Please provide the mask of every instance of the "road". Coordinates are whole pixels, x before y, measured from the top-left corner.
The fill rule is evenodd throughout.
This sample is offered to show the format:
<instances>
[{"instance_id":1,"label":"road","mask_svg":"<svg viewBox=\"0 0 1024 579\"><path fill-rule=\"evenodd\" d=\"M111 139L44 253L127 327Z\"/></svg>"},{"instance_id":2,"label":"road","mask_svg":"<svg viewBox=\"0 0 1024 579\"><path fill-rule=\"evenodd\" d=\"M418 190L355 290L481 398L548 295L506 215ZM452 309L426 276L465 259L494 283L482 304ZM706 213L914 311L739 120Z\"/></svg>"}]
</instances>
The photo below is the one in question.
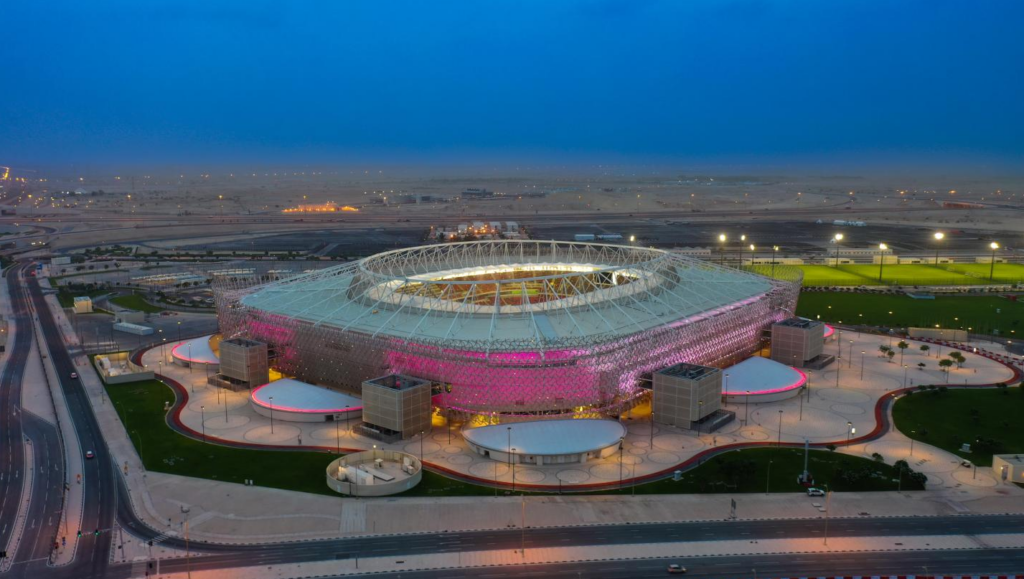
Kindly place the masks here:
<instances>
[{"instance_id":1,"label":"road","mask_svg":"<svg viewBox=\"0 0 1024 579\"><path fill-rule=\"evenodd\" d=\"M111 541L111 530L118 501L112 462L81 384L69 376L76 370L35 277L27 277L27 297L19 282L20 269L9 273L8 286L11 290L12 305L19 314L15 348L25 347L15 353L27 357L31 330L29 323L29 301L33 306L52 356L52 361L74 423L74 429L83 448L95 451L96 458L86 461L82 474L84 505L81 528L83 532L75 560L71 565L54 569L45 566L60 521L57 513L62 499L63 471L43 477L37 467L30 509L30 521L35 517L36 527L27 527L10 576L32 578L46 576L84 578L104 576L108 564ZM64 463L56 459L62 452L54 427L39 419L29 420L26 413L21 413L22 419L19 427L32 442L37 462ZM3 392L4 416L10 416L15 413L7 408L20 404L20 378L17 384L4 384ZM20 439L13 423L3 429L5 445ZM22 356L20 363L8 364L9 368L24 370L25 360ZM67 531L69 540L77 533L78 529L69 527ZM22 465L24 454L18 452Z\"/></svg>"},{"instance_id":2,"label":"road","mask_svg":"<svg viewBox=\"0 0 1024 579\"><path fill-rule=\"evenodd\" d=\"M1024 569L1024 549L989 549L962 551L899 552L881 552L826 554L743 555L678 559L665 559L473 568L430 571L401 571L371 574L376 578L409 579L522 579L530 578L563 579L627 579L665 576L668 563L678 563L688 567L687 577L702 577L718 579L739 579L793 577L880 575L915 575L919 577L946 574L1010 574ZM352 577L352 575L340 575L336 577Z\"/></svg>"},{"instance_id":3,"label":"road","mask_svg":"<svg viewBox=\"0 0 1024 579\"><path fill-rule=\"evenodd\" d=\"M517 530L439 533L399 536L387 536L244 546L205 546L192 542L193 550L209 553L204 556L191 559L192 570L225 568L238 566L286 564L359 557L402 556L487 550L517 550L524 543L524 534ZM525 536L525 549L589 545L728 540L758 540L803 537L824 537L824 519L802 519L798 520L720 521L527 529ZM1018 532L1024 525L1024 515L965 516L834 519L829 522L829 537L911 536L929 535L977 535ZM186 561L181 559L162 562L161 571L185 571Z\"/></svg>"},{"instance_id":4,"label":"road","mask_svg":"<svg viewBox=\"0 0 1024 579\"><path fill-rule=\"evenodd\" d=\"M62 488L64 483L63 452L56 427L49 422L23 409L21 405L22 385L25 371L34 341L30 323L30 314L20 282L23 267L10 269L6 280L13 307L12 324L17 330L8 361L0 378L0 416L4 417L4 427L0 435L0 485L4 490L0 508L0 549L8 549L8 556L12 558L11 575L15 577L32 577L46 565L60 523ZM26 442L32 446L32 477L31 496L18 549L7 546L16 532L18 508L26 497L22 496L24 478L27 474L26 455Z\"/></svg>"}]
</instances>

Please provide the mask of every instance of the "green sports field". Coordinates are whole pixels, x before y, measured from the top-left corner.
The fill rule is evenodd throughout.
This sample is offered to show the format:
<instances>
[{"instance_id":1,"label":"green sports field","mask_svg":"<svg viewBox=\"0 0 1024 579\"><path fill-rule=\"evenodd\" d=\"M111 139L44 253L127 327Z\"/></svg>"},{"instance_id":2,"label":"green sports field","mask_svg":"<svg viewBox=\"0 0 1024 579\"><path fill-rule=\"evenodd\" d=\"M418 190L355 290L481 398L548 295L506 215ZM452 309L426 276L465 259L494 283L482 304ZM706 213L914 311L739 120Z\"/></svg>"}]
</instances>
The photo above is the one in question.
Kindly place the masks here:
<instances>
[{"instance_id":1,"label":"green sports field","mask_svg":"<svg viewBox=\"0 0 1024 579\"><path fill-rule=\"evenodd\" d=\"M996 264L993 277L989 280L990 264L891 265L885 265L881 271L881 279L878 265L855 265L838 266L812 265L795 266L804 271L804 286L916 285L925 286L952 285L982 285L990 283L1024 283L1024 264Z\"/></svg>"},{"instance_id":2,"label":"green sports field","mask_svg":"<svg viewBox=\"0 0 1024 579\"><path fill-rule=\"evenodd\" d=\"M957 296L937 297L933 300L914 299L903 295L888 295L838 292L805 292L800 295L797 310L798 315L812 319L820 319L826 322L889 327L925 327L964 328L977 333L992 334L998 330L999 335L1014 337L1024 334L1024 301L1015 302L999 296Z\"/></svg>"}]
</instances>

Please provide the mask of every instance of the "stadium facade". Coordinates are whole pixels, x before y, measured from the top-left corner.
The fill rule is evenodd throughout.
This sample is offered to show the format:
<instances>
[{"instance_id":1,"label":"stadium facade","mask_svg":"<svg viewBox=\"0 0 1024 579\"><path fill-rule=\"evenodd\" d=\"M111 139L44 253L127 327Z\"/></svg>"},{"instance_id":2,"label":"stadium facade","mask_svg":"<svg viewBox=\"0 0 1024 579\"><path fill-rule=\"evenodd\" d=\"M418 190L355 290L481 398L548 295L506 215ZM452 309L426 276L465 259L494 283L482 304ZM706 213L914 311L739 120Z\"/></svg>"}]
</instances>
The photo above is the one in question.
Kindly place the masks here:
<instances>
[{"instance_id":1,"label":"stadium facade","mask_svg":"<svg viewBox=\"0 0 1024 579\"><path fill-rule=\"evenodd\" d=\"M793 316L802 276L795 268L776 267L774 279L666 251L628 246L528 240L441 244L391 251L353 262L283 279L260 276L217 276L214 285L219 320L224 337L244 337L270 344L276 368L299 379L358 393L363 381L391 373L410 375L436 382L435 405L455 415L588 416L625 411L647 396L651 372L681 362L720 366L739 361L758 349L770 324Z\"/></svg>"}]
</instances>

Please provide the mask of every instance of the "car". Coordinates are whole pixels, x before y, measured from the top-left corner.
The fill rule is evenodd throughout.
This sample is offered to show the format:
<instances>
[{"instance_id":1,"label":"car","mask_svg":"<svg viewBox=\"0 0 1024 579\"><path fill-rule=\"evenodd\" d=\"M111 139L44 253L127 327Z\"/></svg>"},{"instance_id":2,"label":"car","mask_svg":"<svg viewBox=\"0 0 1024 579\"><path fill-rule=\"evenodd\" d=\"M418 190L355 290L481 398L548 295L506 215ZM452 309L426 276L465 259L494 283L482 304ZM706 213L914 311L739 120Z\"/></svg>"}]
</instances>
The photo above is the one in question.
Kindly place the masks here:
<instances>
[{"instance_id":1,"label":"car","mask_svg":"<svg viewBox=\"0 0 1024 579\"><path fill-rule=\"evenodd\" d=\"M807 489L807 496L825 496L825 491L819 488L812 487Z\"/></svg>"},{"instance_id":2,"label":"car","mask_svg":"<svg viewBox=\"0 0 1024 579\"><path fill-rule=\"evenodd\" d=\"M78 375L75 371L70 374L70 378L73 379L78 379Z\"/></svg>"},{"instance_id":3,"label":"car","mask_svg":"<svg viewBox=\"0 0 1024 579\"><path fill-rule=\"evenodd\" d=\"M970 468L973 466L972 462L969 460L966 459L962 460L960 464L965 467Z\"/></svg>"},{"instance_id":4,"label":"car","mask_svg":"<svg viewBox=\"0 0 1024 579\"><path fill-rule=\"evenodd\" d=\"M91 459L95 456L93 451L89 450L85 452L85 458L87 459Z\"/></svg>"},{"instance_id":5,"label":"car","mask_svg":"<svg viewBox=\"0 0 1024 579\"><path fill-rule=\"evenodd\" d=\"M679 564L670 564L667 568L668 574L683 574L687 573L687 569Z\"/></svg>"}]
</instances>

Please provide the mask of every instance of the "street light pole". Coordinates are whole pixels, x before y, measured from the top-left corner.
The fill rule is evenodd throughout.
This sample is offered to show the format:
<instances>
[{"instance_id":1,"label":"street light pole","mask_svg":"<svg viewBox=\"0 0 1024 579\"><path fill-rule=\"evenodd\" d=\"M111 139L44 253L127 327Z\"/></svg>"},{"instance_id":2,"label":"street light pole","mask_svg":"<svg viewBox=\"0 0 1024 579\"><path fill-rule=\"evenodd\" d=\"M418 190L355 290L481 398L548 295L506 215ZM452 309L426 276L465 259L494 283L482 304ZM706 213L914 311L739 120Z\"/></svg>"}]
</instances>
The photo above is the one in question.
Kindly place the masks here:
<instances>
[{"instance_id":1,"label":"street light pole","mask_svg":"<svg viewBox=\"0 0 1024 579\"><path fill-rule=\"evenodd\" d=\"M766 492L766 496L769 494L770 490L770 474L771 468L773 461L769 460L767 471Z\"/></svg>"},{"instance_id":2,"label":"street light pole","mask_svg":"<svg viewBox=\"0 0 1024 579\"><path fill-rule=\"evenodd\" d=\"M885 260L885 252L888 248L887 244L881 242L879 245L880 254L879 252L879 281L881 282L883 278L883 268Z\"/></svg>"},{"instance_id":3,"label":"street light pole","mask_svg":"<svg viewBox=\"0 0 1024 579\"><path fill-rule=\"evenodd\" d=\"M779 409L781 410L777 411L779 412L779 420L778 441L778 445L781 449L781 436L782 422L784 410Z\"/></svg>"},{"instance_id":4,"label":"street light pole","mask_svg":"<svg viewBox=\"0 0 1024 579\"><path fill-rule=\"evenodd\" d=\"M840 242L844 239L844 235L841 233L836 233L833 238L836 247L835 252L835 267L838 268L840 257Z\"/></svg>"},{"instance_id":5,"label":"street light pole","mask_svg":"<svg viewBox=\"0 0 1024 579\"><path fill-rule=\"evenodd\" d=\"M273 396L269 397L270 409L271 431L273 435L274 431L273 410Z\"/></svg>"},{"instance_id":6,"label":"street light pole","mask_svg":"<svg viewBox=\"0 0 1024 579\"><path fill-rule=\"evenodd\" d=\"M864 370L864 366L865 350L860 353L862 354L861 367L860 380L863 381Z\"/></svg>"},{"instance_id":7,"label":"street light pole","mask_svg":"<svg viewBox=\"0 0 1024 579\"><path fill-rule=\"evenodd\" d=\"M772 251L771 276L774 277L775 266L776 262L776 254L779 249L779 246L773 244Z\"/></svg>"},{"instance_id":8,"label":"street light pole","mask_svg":"<svg viewBox=\"0 0 1024 579\"><path fill-rule=\"evenodd\" d=\"M203 440L204 444L206 442L205 433L205 405L201 405L201 422L202 428Z\"/></svg>"},{"instance_id":9,"label":"street light pole","mask_svg":"<svg viewBox=\"0 0 1024 579\"><path fill-rule=\"evenodd\" d=\"M991 255L990 272L990 282L993 281L994 275L994 268L996 256L996 252L999 248L999 244L994 241L990 243L990 248L992 251Z\"/></svg>"},{"instance_id":10,"label":"street light pole","mask_svg":"<svg viewBox=\"0 0 1024 579\"><path fill-rule=\"evenodd\" d=\"M936 241L935 256L935 265L938 265L939 261L939 244L944 238L944 232L935 232L933 236Z\"/></svg>"},{"instance_id":11,"label":"street light pole","mask_svg":"<svg viewBox=\"0 0 1024 579\"><path fill-rule=\"evenodd\" d=\"M745 410L744 425L749 425L749 404L750 390L746 390L745 403Z\"/></svg>"}]
</instances>

